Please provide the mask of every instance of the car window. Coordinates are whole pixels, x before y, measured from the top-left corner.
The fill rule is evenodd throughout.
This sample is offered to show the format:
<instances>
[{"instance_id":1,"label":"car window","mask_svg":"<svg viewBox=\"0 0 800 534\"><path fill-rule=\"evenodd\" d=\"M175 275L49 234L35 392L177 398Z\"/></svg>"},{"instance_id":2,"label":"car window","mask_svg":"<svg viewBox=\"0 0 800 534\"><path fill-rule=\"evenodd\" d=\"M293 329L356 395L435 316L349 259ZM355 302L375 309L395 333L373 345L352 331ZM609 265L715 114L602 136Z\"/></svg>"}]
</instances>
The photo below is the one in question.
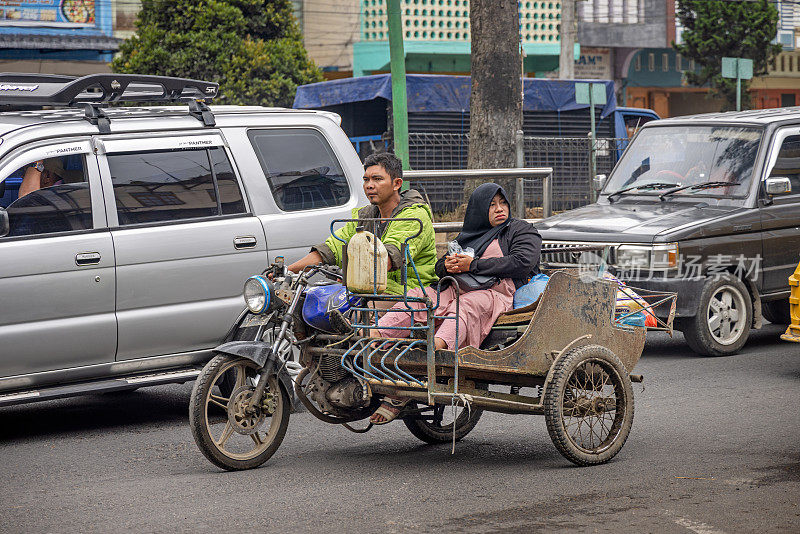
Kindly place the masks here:
<instances>
[{"instance_id":1,"label":"car window","mask_svg":"<svg viewBox=\"0 0 800 534\"><path fill-rule=\"evenodd\" d=\"M163 151L114 154L107 156L117 209L119 224L124 225L202 218L244 212L244 203L232 169L223 149L177 149Z\"/></svg>"},{"instance_id":2,"label":"car window","mask_svg":"<svg viewBox=\"0 0 800 534\"><path fill-rule=\"evenodd\" d=\"M227 155L222 147L214 147L209 150L210 157L213 165L214 175L216 177L221 206L222 214L227 215L243 213L246 211L241 191L237 180Z\"/></svg>"},{"instance_id":3,"label":"car window","mask_svg":"<svg viewBox=\"0 0 800 534\"><path fill-rule=\"evenodd\" d=\"M604 191L609 192L652 183L667 183L678 187L695 185L711 181L731 183L731 185L713 189L686 189L675 195L682 196L745 197L748 193L762 136L762 130L748 127L699 126L676 126L644 128L636 137L615 167ZM661 189L641 194L662 194Z\"/></svg>"},{"instance_id":4,"label":"car window","mask_svg":"<svg viewBox=\"0 0 800 534\"><path fill-rule=\"evenodd\" d=\"M30 162L9 175L3 182L5 187L1 205L7 209L10 226L8 237L43 235L80 230L89 230L93 228L90 190L83 155L73 154L72 155L53 157Z\"/></svg>"},{"instance_id":5,"label":"car window","mask_svg":"<svg viewBox=\"0 0 800 534\"><path fill-rule=\"evenodd\" d=\"M792 194L796 194L800 193L800 135L786 137L782 143L775 163L769 175L771 177L788 177L790 181Z\"/></svg>"},{"instance_id":6,"label":"car window","mask_svg":"<svg viewBox=\"0 0 800 534\"><path fill-rule=\"evenodd\" d=\"M274 198L279 208L285 211L293 211L315 209L342 205L349 200L350 194L346 178L328 143L320 133L311 129L275 129L250 131L249 135L267 179Z\"/></svg>"}]
</instances>

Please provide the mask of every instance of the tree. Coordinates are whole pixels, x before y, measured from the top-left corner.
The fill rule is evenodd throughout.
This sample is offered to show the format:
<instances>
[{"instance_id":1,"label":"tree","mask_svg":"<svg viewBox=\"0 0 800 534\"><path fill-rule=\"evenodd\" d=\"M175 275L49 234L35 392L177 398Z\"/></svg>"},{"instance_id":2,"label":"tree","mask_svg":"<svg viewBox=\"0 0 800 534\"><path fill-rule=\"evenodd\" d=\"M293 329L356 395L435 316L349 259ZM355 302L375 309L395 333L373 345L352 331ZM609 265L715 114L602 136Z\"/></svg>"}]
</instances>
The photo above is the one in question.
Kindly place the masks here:
<instances>
[{"instance_id":1,"label":"tree","mask_svg":"<svg viewBox=\"0 0 800 534\"><path fill-rule=\"evenodd\" d=\"M522 126L522 108L521 85L522 58L519 49L519 31L518 4L516 0L473 0L470 4L471 48L471 84L468 168L516 167L515 134ZM514 196L514 178L501 181L508 194ZM478 184L468 184L466 194L470 194Z\"/></svg>"},{"instance_id":2,"label":"tree","mask_svg":"<svg viewBox=\"0 0 800 534\"><path fill-rule=\"evenodd\" d=\"M694 60L700 67L700 72L686 72L687 82L696 86L710 85L713 94L725 99L724 110L735 109L736 95L736 80L721 77L721 57L739 57L753 59L754 75L766 74L769 62L783 49L779 44L770 44L777 34L778 11L769 0L678 0L677 17L683 27L682 44L671 43L675 50L683 56ZM750 98L748 91L749 80L742 80L742 108L749 108Z\"/></svg>"},{"instance_id":3,"label":"tree","mask_svg":"<svg viewBox=\"0 0 800 534\"><path fill-rule=\"evenodd\" d=\"M135 35L121 44L119 56L111 63L114 72L173 76L213 81L220 84L220 99L226 104L255 104L273 106L291 106L297 85L322 81L321 72L309 58L302 44L300 31L294 18L290 0L143 0Z\"/></svg>"}]
</instances>

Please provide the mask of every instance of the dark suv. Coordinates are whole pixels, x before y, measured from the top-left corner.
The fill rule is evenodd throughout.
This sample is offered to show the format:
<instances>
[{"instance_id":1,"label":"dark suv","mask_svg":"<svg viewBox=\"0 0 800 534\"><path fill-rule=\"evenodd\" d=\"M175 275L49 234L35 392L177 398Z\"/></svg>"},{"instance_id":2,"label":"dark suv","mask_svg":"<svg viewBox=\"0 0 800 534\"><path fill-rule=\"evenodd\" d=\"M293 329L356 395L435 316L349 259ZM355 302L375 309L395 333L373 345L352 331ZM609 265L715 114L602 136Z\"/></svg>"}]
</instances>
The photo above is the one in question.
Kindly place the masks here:
<instances>
[{"instance_id":1,"label":"dark suv","mask_svg":"<svg viewBox=\"0 0 800 534\"><path fill-rule=\"evenodd\" d=\"M693 351L705 355L735 354L745 343L751 328L760 328L762 316L774 323L789 323L788 278L800 260L800 108L778 109L709 114L650 122L637 134L607 180L599 176L598 184L602 189L596 203L545 219L537 225L544 239L544 247L596 244L605 245L601 259L627 284L648 289L678 292L676 325ZM556 263L573 264L587 260L586 253L559 254Z\"/></svg>"}]
</instances>

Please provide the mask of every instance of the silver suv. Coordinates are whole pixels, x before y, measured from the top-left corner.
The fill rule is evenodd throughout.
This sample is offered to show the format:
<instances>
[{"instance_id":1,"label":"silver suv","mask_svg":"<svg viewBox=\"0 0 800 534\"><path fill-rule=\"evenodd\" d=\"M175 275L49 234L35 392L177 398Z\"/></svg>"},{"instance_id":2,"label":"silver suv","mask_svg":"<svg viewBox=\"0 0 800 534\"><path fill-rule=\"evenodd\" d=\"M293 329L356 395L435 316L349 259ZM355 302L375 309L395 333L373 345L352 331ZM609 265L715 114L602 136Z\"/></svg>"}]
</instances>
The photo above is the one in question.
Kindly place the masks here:
<instances>
[{"instance_id":1,"label":"silver suv","mask_svg":"<svg viewBox=\"0 0 800 534\"><path fill-rule=\"evenodd\" d=\"M348 217L352 208L366 203L361 184L363 169L335 114L259 107L207 106L205 100L216 95L217 84L172 78L126 75L94 75L81 78L0 74L0 105L18 107L56 106L68 109L0 112L0 406L90 392L192 380L246 308L240 290L245 279L282 255L291 263L327 235L331 219ZM105 107L116 101L189 103L157 107Z\"/></svg>"}]
</instances>

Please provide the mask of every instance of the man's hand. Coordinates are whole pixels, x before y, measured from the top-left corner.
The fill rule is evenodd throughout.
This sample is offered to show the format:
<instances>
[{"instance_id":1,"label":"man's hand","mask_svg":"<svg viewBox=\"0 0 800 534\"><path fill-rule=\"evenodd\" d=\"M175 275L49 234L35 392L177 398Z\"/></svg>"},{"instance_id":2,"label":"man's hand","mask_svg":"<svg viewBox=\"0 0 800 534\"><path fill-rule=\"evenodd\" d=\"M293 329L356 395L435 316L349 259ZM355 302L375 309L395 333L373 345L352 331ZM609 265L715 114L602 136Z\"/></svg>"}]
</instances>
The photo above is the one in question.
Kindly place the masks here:
<instances>
[{"instance_id":1,"label":"man's hand","mask_svg":"<svg viewBox=\"0 0 800 534\"><path fill-rule=\"evenodd\" d=\"M459 254L458 255L448 256L445 259L445 267L448 273L455 274L463 273L469 271L473 259L470 255Z\"/></svg>"},{"instance_id":2,"label":"man's hand","mask_svg":"<svg viewBox=\"0 0 800 534\"><path fill-rule=\"evenodd\" d=\"M301 272L306 267L312 265L317 265L323 262L322 256L316 251L312 251L303 258L295 262L288 266L288 270L292 272L297 273Z\"/></svg>"}]
</instances>

